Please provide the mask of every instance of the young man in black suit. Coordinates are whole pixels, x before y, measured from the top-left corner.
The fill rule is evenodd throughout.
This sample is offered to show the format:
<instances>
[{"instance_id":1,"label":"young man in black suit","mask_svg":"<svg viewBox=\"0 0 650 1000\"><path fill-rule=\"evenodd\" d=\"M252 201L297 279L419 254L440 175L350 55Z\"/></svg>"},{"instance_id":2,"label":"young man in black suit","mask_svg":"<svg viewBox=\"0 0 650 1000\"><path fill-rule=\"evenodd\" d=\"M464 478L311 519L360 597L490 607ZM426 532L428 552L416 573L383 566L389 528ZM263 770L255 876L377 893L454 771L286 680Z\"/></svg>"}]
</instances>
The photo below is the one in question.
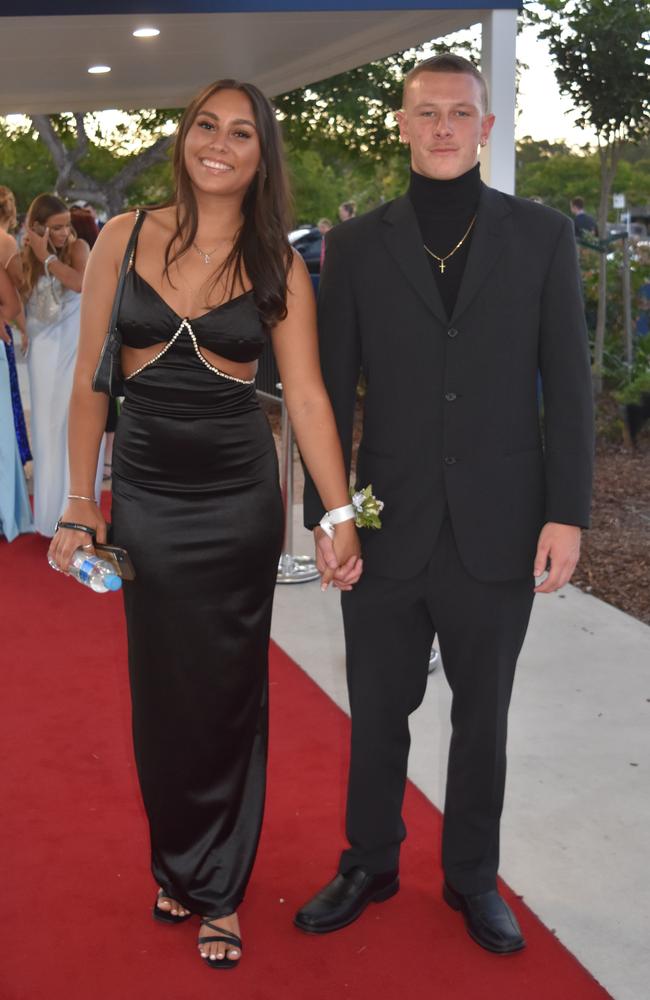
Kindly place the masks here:
<instances>
[{"instance_id":1,"label":"young man in black suit","mask_svg":"<svg viewBox=\"0 0 650 1000\"><path fill-rule=\"evenodd\" d=\"M554 592L569 580L579 557L581 528L588 524L592 465L592 395L587 342L572 223L554 210L500 193L481 183L477 155L493 127L484 80L472 64L457 56L439 56L420 64L406 77L399 133L411 152L411 179L407 194L329 233L319 301L322 366L348 463L357 380L363 370L366 382L363 436L358 455L357 485L371 484L384 505L382 530L363 531L364 574L352 590L344 568L338 571L345 628L352 736L347 815L348 848L342 855L338 876L296 914L297 927L317 934L335 930L357 919L369 902L387 900L398 888L399 850L406 831L401 815L409 746L408 717L424 697L431 644L436 633L453 700L442 853L445 901L464 916L470 935L485 948L502 955L525 946L516 919L498 892L499 830L505 782L507 714L517 658L525 636L534 594ZM314 527L325 512L309 478L305 490L305 523ZM315 527L320 566L333 563L329 537ZM543 380L544 430L541 434L537 390L538 370Z\"/></svg>"}]
</instances>

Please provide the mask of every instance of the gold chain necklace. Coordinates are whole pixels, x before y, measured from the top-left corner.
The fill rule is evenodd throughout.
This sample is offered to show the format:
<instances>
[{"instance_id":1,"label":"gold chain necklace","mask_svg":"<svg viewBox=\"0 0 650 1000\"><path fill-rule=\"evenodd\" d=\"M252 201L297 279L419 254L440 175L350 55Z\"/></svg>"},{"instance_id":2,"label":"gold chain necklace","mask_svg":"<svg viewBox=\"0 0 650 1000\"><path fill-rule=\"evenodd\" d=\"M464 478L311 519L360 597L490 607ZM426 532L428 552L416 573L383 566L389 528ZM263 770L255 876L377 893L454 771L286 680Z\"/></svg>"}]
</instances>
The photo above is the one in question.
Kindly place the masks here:
<instances>
[{"instance_id":1,"label":"gold chain necklace","mask_svg":"<svg viewBox=\"0 0 650 1000\"><path fill-rule=\"evenodd\" d=\"M451 251L446 256L440 256L436 254L425 244L422 244L427 253L439 263L441 274L444 274L445 268L445 262L457 252L463 244L469 235L478 215L475 214L471 221L467 230L461 239Z\"/></svg>"}]
</instances>

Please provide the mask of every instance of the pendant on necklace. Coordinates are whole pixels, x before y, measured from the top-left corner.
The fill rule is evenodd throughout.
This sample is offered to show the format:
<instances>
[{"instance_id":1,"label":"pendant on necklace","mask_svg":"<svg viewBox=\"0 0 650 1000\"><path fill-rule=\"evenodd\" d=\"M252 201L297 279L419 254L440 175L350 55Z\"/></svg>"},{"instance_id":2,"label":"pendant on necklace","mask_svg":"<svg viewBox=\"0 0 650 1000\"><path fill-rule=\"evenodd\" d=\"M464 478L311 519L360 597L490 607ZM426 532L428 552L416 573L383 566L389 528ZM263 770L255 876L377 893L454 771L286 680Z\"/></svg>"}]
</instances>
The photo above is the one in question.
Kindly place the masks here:
<instances>
[{"instance_id":1,"label":"pendant on necklace","mask_svg":"<svg viewBox=\"0 0 650 1000\"><path fill-rule=\"evenodd\" d=\"M440 270L441 274L444 274L445 268L444 260L441 260L440 263Z\"/></svg>"},{"instance_id":2,"label":"pendant on necklace","mask_svg":"<svg viewBox=\"0 0 650 1000\"><path fill-rule=\"evenodd\" d=\"M217 248L213 251L207 252L203 250L194 242L192 244L193 247L202 259L205 265L210 266L211 258L215 253Z\"/></svg>"}]
</instances>

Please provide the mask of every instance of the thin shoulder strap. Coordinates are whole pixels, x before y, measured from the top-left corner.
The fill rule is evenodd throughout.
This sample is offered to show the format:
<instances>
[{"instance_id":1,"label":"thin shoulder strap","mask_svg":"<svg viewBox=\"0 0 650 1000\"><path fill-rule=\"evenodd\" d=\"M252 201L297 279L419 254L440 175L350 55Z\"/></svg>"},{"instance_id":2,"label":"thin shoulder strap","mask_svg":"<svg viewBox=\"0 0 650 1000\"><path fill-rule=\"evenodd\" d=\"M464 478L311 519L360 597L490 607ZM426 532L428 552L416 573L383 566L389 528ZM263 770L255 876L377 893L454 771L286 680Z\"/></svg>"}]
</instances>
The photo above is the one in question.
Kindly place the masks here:
<instances>
[{"instance_id":1,"label":"thin shoulder strap","mask_svg":"<svg viewBox=\"0 0 650 1000\"><path fill-rule=\"evenodd\" d=\"M136 212L136 220L127 245L122 262L115 294L109 329L115 329L117 322L126 276L133 263L138 236L146 215L146 211L138 209Z\"/></svg>"},{"instance_id":2,"label":"thin shoulder strap","mask_svg":"<svg viewBox=\"0 0 650 1000\"><path fill-rule=\"evenodd\" d=\"M128 259L127 270L133 266L137 249L138 239L140 231L147 213L142 209L136 209L136 217L134 225L125 254Z\"/></svg>"}]
</instances>

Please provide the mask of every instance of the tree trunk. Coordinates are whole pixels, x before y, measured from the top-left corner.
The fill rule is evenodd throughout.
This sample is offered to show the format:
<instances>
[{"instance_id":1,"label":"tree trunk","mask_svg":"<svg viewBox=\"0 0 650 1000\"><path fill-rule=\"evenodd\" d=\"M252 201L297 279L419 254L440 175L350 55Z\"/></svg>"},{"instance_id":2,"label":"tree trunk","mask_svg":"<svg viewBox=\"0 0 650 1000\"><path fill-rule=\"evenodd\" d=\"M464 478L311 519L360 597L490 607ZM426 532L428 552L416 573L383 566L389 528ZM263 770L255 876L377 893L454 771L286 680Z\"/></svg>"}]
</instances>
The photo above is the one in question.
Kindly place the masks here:
<instances>
[{"instance_id":1,"label":"tree trunk","mask_svg":"<svg viewBox=\"0 0 650 1000\"><path fill-rule=\"evenodd\" d=\"M630 379L634 361L634 344L632 330L631 301L631 270L630 239L628 234L623 242L622 279L623 310L626 365L628 369L628 377Z\"/></svg>"},{"instance_id":2,"label":"tree trunk","mask_svg":"<svg viewBox=\"0 0 650 1000\"><path fill-rule=\"evenodd\" d=\"M32 119L41 140L48 149L57 168L56 193L65 200L84 200L105 211L111 217L123 211L128 188L142 172L152 165L165 159L174 140L173 136L163 136L135 157L129 159L123 168L109 181L100 183L77 167L77 163L87 152L89 141L84 128L83 115L75 115L77 130L77 140L74 147L68 148L62 141L52 124L52 115L33 115Z\"/></svg>"},{"instance_id":3,"label":"tree trunk","mask_svg":"<svg viewBox=\"0 0 650 1000\"><path fill-rule=\"evenodd\" d=\"M603 385L604 344L606 329L607 289L607 248L604 244L599 258L598 306L592 371L594 391L597 396L602 391ZM615 141L610 144L600 146L599 151L601 174L600 199L598 217L598 236L601 241L607 241L607 219L611 193L618 157L618 149Z\"/></svg>"}]
</instances>

